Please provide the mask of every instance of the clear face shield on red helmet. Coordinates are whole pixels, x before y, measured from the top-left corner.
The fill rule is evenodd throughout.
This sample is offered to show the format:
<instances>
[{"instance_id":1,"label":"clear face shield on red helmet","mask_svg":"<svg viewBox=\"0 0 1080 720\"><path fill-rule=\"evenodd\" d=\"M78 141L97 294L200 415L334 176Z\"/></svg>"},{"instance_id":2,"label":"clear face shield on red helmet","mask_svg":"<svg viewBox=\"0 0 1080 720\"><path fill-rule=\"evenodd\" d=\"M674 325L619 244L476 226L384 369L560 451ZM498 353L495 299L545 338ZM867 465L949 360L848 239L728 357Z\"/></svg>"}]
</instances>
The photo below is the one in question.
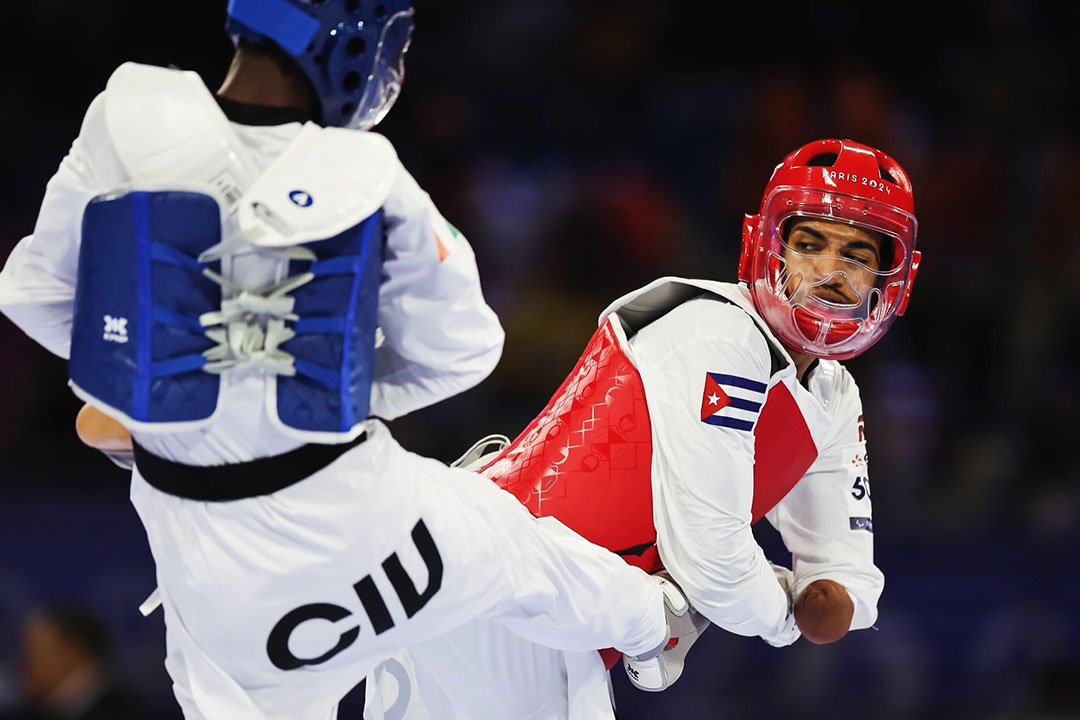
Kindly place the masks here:
<instances>
[{"instance_id":1,"label":"clear face shield on red helmet","mask_svg":"<svg viewBox=\"0 0 1080 720\"><path fill-rule=\"evenodd\" d=\"M408 51L414 28L413 16L414 12L411 8L394 15L388 20L381 33L372 67L366 83L364 93L348 126L353 129L369 130L383 120L400 95L405 75L405 57Z\"/></svg>"},{"instance_id":2,"label":"clear face shield on red helmet","mask_svg":"<svg viewBox=\"0 0 1080 720\"><path fill-rule=\"evenodd\" d=\"M817 357L842 360L859 354L882 337L902 309L916 231L916 218L893 206L841 193L778 186L766 199L760 219L760 243L751 267L750 287L757 307L773 331L793 350Z\"/></svg>"}]
</instances>

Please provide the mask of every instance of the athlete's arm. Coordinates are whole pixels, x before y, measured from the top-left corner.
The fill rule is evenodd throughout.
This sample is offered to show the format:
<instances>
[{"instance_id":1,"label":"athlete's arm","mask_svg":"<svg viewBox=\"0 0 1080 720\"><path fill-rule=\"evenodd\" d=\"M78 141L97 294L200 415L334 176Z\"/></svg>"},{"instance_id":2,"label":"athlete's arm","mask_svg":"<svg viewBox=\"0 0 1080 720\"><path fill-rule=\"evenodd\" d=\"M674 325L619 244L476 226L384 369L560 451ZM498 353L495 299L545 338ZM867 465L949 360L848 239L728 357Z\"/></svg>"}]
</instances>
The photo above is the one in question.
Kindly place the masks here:
<instances>
[{"instance_id":1,"label":"athlete's arm","mask_svg":"<svg viewBox=\"0 0 1080 720\"><path fill-rule=\"evenodd\" d=\"M99 451L115 464L123 469L130 470L134 464L132 435L119 423L87 403L80 411L76 419L76 432L81 441L86 445Z\"/></svg>"},{"instance_id":2,"label":"athlete's arm","mask_svg":"<svg viewBox=\"0 0 1080 720\"><path fill-rule=\"evenodd\" d=\"M803 636L815 644L827 644L839 640L848 632L854 613L854 603L846 589L836 581L827 579L820 579L814 581L804 589L795 602L794 611L795 620Z\"/></svg>"},{"instance_id":3,"label":"athlete's arm","mask_svg":"<svg viewBox=\"0 0 1080 720\"><path fill-rule=\"evenodd\" d=\"M483 299L474 253L466 239L442 217L428 196L403 167L399 167L395 188L386 202L387 241L379 303L379 323L386 340L377 350L371 412L377 416L390 420L459 393L480 382L492 371L501 355L504 334L497 317Z\"/></svg>"},{"instance_id":4,"label":"athlete's arm","mask_svg":"<svg viewBox=\"0 0 1080 720\"><path fill-rule=\"evenodd\" d=\"M751 532L754 444L752 427L755 412L734 408L764 401L764 393L728 387L736 402L723 411L724 399L716 393L716 403L706 411L712 393L707 392L709 375L743 379L747 385L764 388L770 373L768 348L756 327L742 310L713 301L694 299L643 329L630 341L645 387L654 436L654 510L659 552L664 565L685 592L692 606L720 627L743 636L759 635L779 645L796 639L789 610L789 598Z\"/></svg>"},{"instance_id":5,"label":"athlete's arm","mask_svg":"<svg viewBox=\"0 0 1080 720\"><path fill-rule=\"evenodd\" d=\"M116 163L105 125L103 96L99 96L88 109L80 134L47 187L33 234L23 239L11 253L0 275L0 310L29 336L54 354L67 359L69 352L81 222L86 204L100 192L101 176L112 171L109 154L113 153L111 162Z\"/></svg>"},{"instance_id":6,"label":"athlete's arm","mask_svg":"<svg viewBox=\"0 0 1080 720\"><path fill-rule=\"evenodd\" d=\"M81 441L87 446L106 453L121 451L131 451L133 446L131 434L121 424L87 403L79 412L76 419L76 432Z\"/></svg>"},{"instance_id":7,"label":"athlete's arm","mask_svg":"<svg viewBox=\"0 0 1080 720\"><path fill-rule=\"evenodd\" d=\"M873 561L873 527L866 447L862 434L861 421L862 411L857 389L848 375L841 381L841 391L832 402L837 403L839 421L834 436L800 482L766 517L777 528L793 557L795 606L795 617L804 634L813 642L825 643L837 640L849 631L870 627L877 619L877 603L884 585L884 577Z\"/></svg>"}]
</instances>

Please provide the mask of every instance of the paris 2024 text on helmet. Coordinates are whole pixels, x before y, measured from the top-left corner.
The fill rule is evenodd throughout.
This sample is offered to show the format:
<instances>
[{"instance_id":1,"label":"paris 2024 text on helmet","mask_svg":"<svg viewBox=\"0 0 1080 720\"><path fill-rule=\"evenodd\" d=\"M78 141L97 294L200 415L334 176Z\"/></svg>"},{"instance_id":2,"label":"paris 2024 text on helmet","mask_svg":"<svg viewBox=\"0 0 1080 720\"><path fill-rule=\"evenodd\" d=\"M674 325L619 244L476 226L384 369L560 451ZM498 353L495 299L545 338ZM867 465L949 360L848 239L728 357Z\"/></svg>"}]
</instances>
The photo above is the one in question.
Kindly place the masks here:
<instances>
[{"instance_id":1,"label":"paris 2024 text on helmet","mask_svg":"<svg viewBox=\"0 0 1080 720\"><path fill-rule=\"evenodd\" d=\"M776 335L792 350L816 357L842 360L857 356L879 340L907 306L922 254L915 249L917 228L911 184L903 168L887 154L851 140L826 139L810 143L791 153L776 167L766 187L759 213L745 217L738 278L748 284L756 307ZM832 252L827 235L862 240L849 245L869 250ZM808 229L798 235L801 242L791 242L790 234L801 225ZM801 241L809 233L811 242Z\"/></svg>"},{"instance_id":2,"label":"paris 2024 text on helmet","mask_svg":"<svg viewBox=\"0 0 1080 720\"><path fill-rule=\"evenodd\" d=\"M409 0L229 0L227 29L235 40L245 39L256 44L272 43L292 57L311 82L318 96L323 125L369 130L383 119L399 96L404 78L404 61L413 31L413 11Z\"/></svg>"}]
</instances>

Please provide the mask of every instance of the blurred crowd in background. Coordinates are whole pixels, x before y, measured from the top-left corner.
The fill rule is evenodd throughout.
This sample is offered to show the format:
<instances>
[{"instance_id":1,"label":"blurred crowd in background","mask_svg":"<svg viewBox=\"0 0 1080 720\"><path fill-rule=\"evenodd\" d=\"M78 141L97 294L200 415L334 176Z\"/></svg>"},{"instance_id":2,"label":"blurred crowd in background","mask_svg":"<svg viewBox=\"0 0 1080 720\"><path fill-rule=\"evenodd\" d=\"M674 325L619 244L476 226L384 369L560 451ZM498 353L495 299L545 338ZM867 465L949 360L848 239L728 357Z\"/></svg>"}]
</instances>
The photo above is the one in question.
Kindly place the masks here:
<instances>
[{"instance_id":1,"label":"blurred crowd in background","mask_svg":"<svg viewBox=\"0 0 1080 720\"><path fill-rule=\"evenodd\" d=\"M489 431L515 435L541 409L577 358L610 301L664 274L734 280L743 212L755 212L771 168L790 150L816 137L850 137L886 150L906 168L914 183L923 264L908 313L868 355L848 363L862 390L874 490L877 558L887 577L878 627L824 648L803 643L783 652L714 630L691 652L688 675L664 696L644 696L617 678L620 718L744 718L833 711L870 717L1080 717L1080 570L1075 559L1080 532L1080 365L1080 224L1070 216L1080 196L1080 56L1074 38L1080 5L1003 1L946 4L921 12L847 0L825 6L770 4L735 8L709 1L417 0L417 24L403 97L382 127L411 171L476 250L487 298L508 330L503 360L491 378L473 391L392 424L407 448L448 462ZM144 717L179 717L168 695L161 616L142 621L135 609L154 586L152 563L121 472L77 443L72 427L79 404L66 387L66 367L0 318L0 717L61 717L36 700L26 667L43 609L77 601L113 636L113 669L147 706ZM0 259L32 228L45 185L74 137L85 108L120 62L132 60L196 70L216 89L231 57L220 0L173 4L43 0L0 7L8 33L1 54L0 153Z\"/></svg>"}]
</instances>

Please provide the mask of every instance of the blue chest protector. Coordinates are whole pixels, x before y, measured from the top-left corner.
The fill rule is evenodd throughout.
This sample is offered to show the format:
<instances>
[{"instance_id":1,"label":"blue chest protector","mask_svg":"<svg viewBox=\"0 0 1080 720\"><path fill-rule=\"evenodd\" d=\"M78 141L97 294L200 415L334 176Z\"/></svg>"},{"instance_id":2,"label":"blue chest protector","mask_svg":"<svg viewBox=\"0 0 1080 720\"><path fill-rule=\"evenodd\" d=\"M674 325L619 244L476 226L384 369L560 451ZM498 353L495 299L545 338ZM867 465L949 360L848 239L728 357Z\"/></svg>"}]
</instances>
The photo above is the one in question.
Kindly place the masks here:
<instances>
[{"instance_id":1,"label":"blue chest protector","mask_svg":"<svg viewBox=\"0 0 1080 720\"><path fill-rule=\"evenodd\" d=\"M168 432L205 427L212 419L229 372L209 371L207 356L223 344L208 336L207 317L219 312L229 293L223 293L219 262L200 262L201 255L222 242L221 215L217 199L203 193L174 192L137 192L95 199L85 210L78 270L69 376L78 395L133 428L146 432ZM267 407L276 409L277 421L300 437L317 432L322 439L347 435L367 418L370 403L383 241L383 215L381 209L359 224L329 239L304 244L312 259L290 260L289 276L308 275L308 280L292 293L292 310L284 318L289 337L277 348L289 361L285 369L267 380ZM247 324L257 325L266 318L246 317Z\"/></svg>"},{"instance_id":2,"label":"blue chest protector","mask_svg":"<svg viewBox=\"0 0 1080 720\"><path fill-rule=\"evenodd\" d=\"M370 406L384 231L381 209L360 225L334 238L306 245L319 259L312 262L290 262L290 276L308 272L315 278L294 292L294 313L299 316L292 328L296 336L282 345L281 349L294 357L295 376L277 376L276 403L278 416L285 425L293 429L316 432L347 433L367 419Z\"/></svg>"}]
</instances>

